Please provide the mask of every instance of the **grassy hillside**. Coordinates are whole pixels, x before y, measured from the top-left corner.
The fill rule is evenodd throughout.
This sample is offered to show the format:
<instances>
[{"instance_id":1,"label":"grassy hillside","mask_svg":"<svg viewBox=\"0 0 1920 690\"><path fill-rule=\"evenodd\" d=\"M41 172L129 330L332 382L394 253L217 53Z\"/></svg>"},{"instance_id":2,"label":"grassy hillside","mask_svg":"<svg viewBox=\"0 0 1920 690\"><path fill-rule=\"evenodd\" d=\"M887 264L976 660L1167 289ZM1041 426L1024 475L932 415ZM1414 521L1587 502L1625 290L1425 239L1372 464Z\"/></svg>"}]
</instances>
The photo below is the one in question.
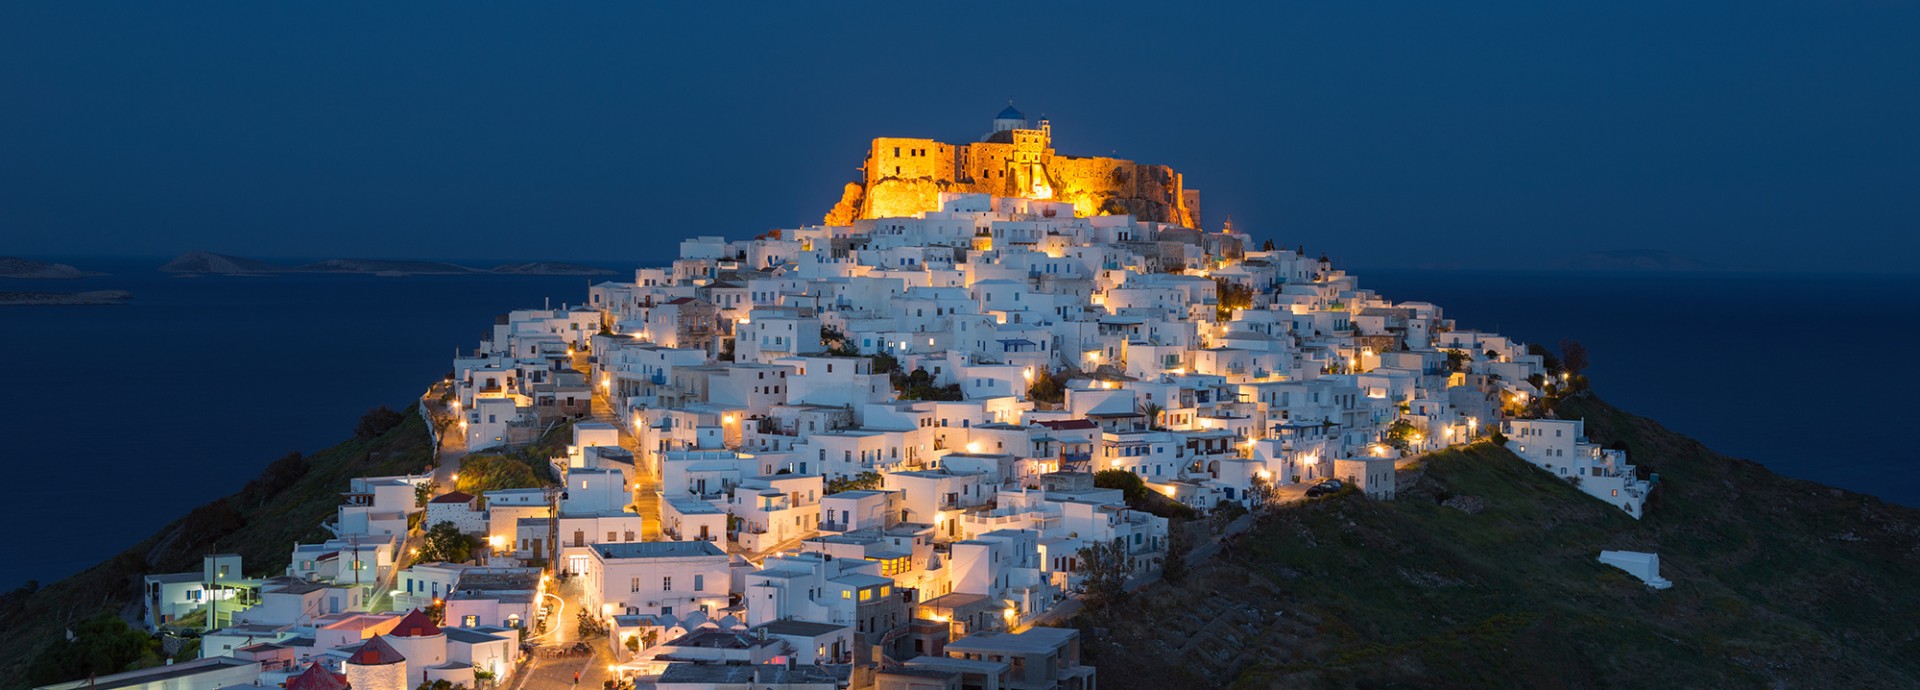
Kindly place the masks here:
<instances>
[{"instance_id":1,"label":"grassy hillside","mask_svg":"<svg viewBox=\"0 0 1920 690\"><path fill-rule=\"evenodd\" d=\"M203 505L129 549L92 568L35 591L18 590L0 596L0 688L29 688L23 667L41 648L59 638L79 621L103 611L137 616L140 575L198 570L203 553L240 552L249 576L277 574L285 570L294 541L325 538L318 524L332 516L350 477L418 472L432 461L432 449L426 426L411 407L402 414L364 420L354 439L307 457L292 455L272 463L264 473L235 495Z\"/></svg>"},{"instance_id":2,"label":"grassy hillside","mask_svg":"<svg viewBox=\"0 0 1920 690\"><path fill-rule=\"evenodd\" d=\"M1225 554L1193 572L1181 586L1157 584L1110 610L1082 615L1075 623L1091 632L1088 650L1107 688L1204 687L1915 687L1920 680L1920 540L1920 512L1856 494L1774 475L1755 463L1723 457L1666 429L1590 398L1561 402L1561 417L1585 417L1593 441L1627 443L1633 461L1662 476L1645 521L1636 521L1488 444L1435 455L1420 469L1404 474L1400 500L1377 503L1352 494L1271 515ZM1657 551L1675 588L1658 593L1594 559L1602 549ZM1484 509L1471 513L1441 504L1454 497L1477 497Z\"/></svg>"}]
</instances>

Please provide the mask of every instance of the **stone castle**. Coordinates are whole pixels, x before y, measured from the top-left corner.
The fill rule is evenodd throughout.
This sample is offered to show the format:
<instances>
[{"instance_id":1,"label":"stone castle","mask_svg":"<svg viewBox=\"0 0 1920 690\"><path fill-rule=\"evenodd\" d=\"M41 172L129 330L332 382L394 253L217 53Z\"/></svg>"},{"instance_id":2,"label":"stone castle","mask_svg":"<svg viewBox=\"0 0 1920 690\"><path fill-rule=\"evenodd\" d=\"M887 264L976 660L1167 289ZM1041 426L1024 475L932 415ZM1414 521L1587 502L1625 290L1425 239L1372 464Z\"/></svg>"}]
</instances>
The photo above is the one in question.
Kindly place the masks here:
<instances>
[{"instance_id":1,"label":"stone castle","mask_svg":"<svg viewBox=\"0 0 1920 690\"><path fill-rule=\"evenodd\" d=\"M850 225L854 220L905 216L938 209L941 192L962 192L1071 202L1078 216L1131 214L1143 220L1173 223L1192 228L1200 228L1199 191L1184 187L1182 175L1168 166L1142 164L1120 158L1060 156L1052 147L1050 122L1042 118L1035 129L1011 103L993 119L992 131L975 143L954 145L930 139L885 137L874 139L863 166L864 179L846 184L842 198L824 218L826 225Z\"/></svg>"}]
</instances>

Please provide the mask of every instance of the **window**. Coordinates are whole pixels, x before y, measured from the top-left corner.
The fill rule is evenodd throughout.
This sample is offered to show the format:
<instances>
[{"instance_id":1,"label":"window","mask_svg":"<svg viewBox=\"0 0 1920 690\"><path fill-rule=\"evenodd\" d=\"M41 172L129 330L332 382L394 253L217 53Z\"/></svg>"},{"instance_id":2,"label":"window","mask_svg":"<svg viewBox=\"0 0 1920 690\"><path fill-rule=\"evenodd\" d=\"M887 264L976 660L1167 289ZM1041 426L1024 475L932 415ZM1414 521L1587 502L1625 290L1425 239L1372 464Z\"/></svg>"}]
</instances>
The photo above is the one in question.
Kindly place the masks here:
<instances>
[{"instance_id":1,"label":"window","mask_svg":"<svg viewBox=\"0 0 1920 690\"><path fill-rule=\"evenodd\" d=\"M640 577L632 577L630 583L630 592L636 593L641 591Z\"/></svg>"},{"instance_id":2,"label":"window","mask_svg":"<svg viewBox=\"0 0 1920 690\"><path fill-rule=\"evenodd\" d=\"M704 575L696 574L693 579L693 589L696 591L700 591L704 590Z\"/></svg>"},{"instance_id":3,"label":"window","mask_svg":"<svg viewBox=\"0 0 1920 690\"><path fill-rule=\"evenodd\" d=\"M851 599L851 590L842 590L842 599Z\"/></svg>"},{"instance_id":4,"label":"window","mask_svg":"<svg viewBox=\"0 0 1920 690\"><path fill-rule=\"evenodd\" d=\"M670 575L662 578L662 591L672 591L672 584Z\"/></svg>"}]
</instances>

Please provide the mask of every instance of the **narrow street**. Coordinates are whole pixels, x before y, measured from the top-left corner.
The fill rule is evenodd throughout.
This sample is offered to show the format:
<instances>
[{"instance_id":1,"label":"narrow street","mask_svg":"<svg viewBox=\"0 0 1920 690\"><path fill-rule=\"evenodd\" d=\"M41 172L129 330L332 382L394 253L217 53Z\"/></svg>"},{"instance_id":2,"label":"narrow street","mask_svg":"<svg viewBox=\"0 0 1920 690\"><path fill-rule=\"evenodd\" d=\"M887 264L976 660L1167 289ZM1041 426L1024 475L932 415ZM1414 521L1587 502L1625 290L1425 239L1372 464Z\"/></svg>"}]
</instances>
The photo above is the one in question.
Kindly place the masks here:
<instances>
[{"instance_id":1,"label":"narrow street","mask_svg":"<svg viewBox=\"0 0 1920 690\"><path fill-rule=\"evenodd\" d=\"M581 582L576 578L551 580L549 593L544 604L549 610L545 630L527 640L538 645L514 688L560 689L573 687L574 674L579 673L580 687L598 688L609 677L607 667L612 657L606 650L604 637L582 640L578 630L578 613L583 608ZM585 641L590 652L581 654L572 651L576 644Z\"/></svg>"},{"instance_id":2,"label":"narrow street","mask_svg":"<svg viewBox=\"0 0 1920 690\"><path fill-rule=\"evenodd\" d=\"M618 431L620 445L634 454L635 463L632 497L636 512L644 517L642 541L657 541L662 538L660 520L661 513L660 478L657 469L647 462L637 440L631 432L631 419L625 419L615 410L607 389L593 379L587 353L575 353L573 361L574 368L587 376L593 395L590 405L592 419L613 425Z\"/></svg>"},{"instance_id":3,"label":"narrow street","mask_svg":"<svg viewBox=\"0 0 1920 690\"><path fill-rule=\"evenodd\" d=\"M436 454L437 463L432 478L439 488L436 494L444 493L454 490L454 478L467 451L465 434L460 423L456 421L442 432ZM458 419L463 417L457 398L451 405L443 404L440 399L452 391L452 386L445 381L433 384L418 402L435 417L450 416Z\"/></svg>"}]
</instances>

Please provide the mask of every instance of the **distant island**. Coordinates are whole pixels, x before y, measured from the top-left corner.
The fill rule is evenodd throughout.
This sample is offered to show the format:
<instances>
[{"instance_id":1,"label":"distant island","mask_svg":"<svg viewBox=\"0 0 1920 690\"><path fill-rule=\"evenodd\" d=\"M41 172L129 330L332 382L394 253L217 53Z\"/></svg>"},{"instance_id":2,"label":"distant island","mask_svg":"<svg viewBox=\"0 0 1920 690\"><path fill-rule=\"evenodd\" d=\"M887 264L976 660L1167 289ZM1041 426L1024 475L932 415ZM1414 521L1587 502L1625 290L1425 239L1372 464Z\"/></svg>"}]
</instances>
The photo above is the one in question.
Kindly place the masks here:
<instances>
[{"instance_id":1,"label":"distant island","mask_svg":"<svg viewBox=\"0 0 1920 690\"><path fill-rule=\"evenodd\" d=\"M69 292L18 291L0 292L0 306L74 306L117 305L127 303L132 297L132 293L122 290L99 290L97 291Z\"/></svg>"},{"instance_id":2,"label":"distant island","mask_svg":"<svg viewBox=\"0 0 1920 690\"><path fill-rule=\"evenodd\" d=\"M615 271L596 267L565 263L551 262L527 262L529 263L505 264L497 266L490 270L495 273L519 275L581 275L585 276L614 275Z\"/></svg>"},{"instance_id":3,"label":"distant island","mask_svg":"<svg viewBox=\"0 0 1920 690\"><path fill-rule=\"evenodd\" d=\"M103 276L104 273L82 270L67 264L52 263L16 257L0 257L0 277L28 279L67 279Z\"/></svg>"},{"instance_id":4,"label":"distant island","mask_svg":"<svg viewBox=\"0 0 1920 690\"><path fill-rule=\"evenodd\" d=\"M247 258L224 255L201 251L193 251L181 255L167 262L158 269L163 272L174 273L249 274L261 274L285 271L285 267Z\"/></svg>"},{"instance_id":5,"label":"distant island","mask_svg":"<svg viewBox=\"0 0 1920 690\"><path fill-rule=\"evenodd\" d=\"M1632 249L1588 252L1569 257L1560 263L1560 267L1567 270L1608 271L1676 272L1681 271L1724 271L1724 267L1694 258L1662 250Z\"/></svg>"},{"instance_id":6,"label":"distant island","mask_svg":"<svg viewBox=\"0 0 1920 690\"><path fill-rule=\"evenodd\" d=\"M476 268L447 262L368 259L331 259L294 266L275 264L255 259L200 251L192 251L172 259L158 269L163 272L187 275L215 274L220 275L264 275L282 273L360 274L387 276L495 274L512 275L613 275L613 271L596 267L556 262L535 262L506 264L489 269Z\"/></svg>"}]
</instances>

